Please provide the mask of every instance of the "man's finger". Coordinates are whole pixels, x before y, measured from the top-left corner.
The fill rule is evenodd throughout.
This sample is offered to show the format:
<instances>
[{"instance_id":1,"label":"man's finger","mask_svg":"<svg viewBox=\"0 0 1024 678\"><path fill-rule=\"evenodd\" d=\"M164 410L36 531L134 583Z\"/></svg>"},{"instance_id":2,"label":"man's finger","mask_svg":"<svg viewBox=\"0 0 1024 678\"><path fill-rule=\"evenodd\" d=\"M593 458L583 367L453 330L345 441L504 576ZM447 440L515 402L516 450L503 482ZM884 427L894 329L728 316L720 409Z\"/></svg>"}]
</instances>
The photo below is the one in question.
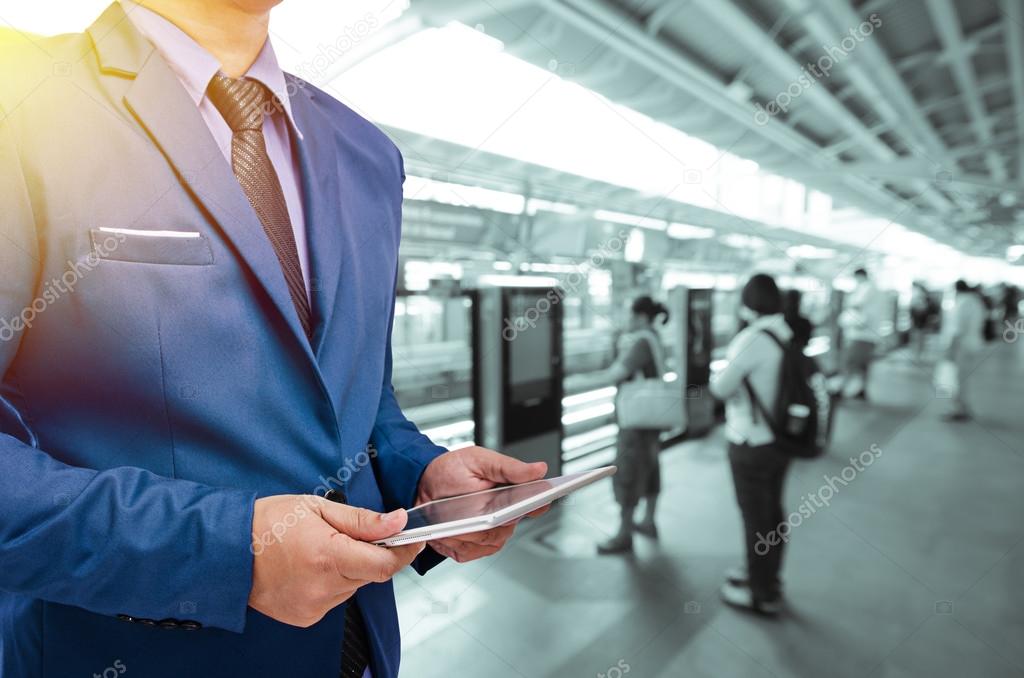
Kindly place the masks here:
<instances>
[{"instance_id":1,"label":"man's finger","mask_svg":"<svg viewBox=\"0 0 1024 678\"><path fill-rule=\"evenodd\" d=\"M336 572L344 579L360 581L383 582L388 580L414 560L425 547L423 543L412 544L390 548L381 547L359 541L338 533L333 540L329 556L332 560Z\"/></svg>"},{"instance_id":2,"label":"man's finger","mask_svg":"<svg viewBox=\"0 0 1024 678\"><path fill-rule=\"evenodd\" d=\"M402 509L386 514L378 513L367 509L354 507L326 500L321 503L321 515L327 523L339 532L359 541L369 542L389 537L399 532L404 528L407 521L406 512Z\"/></svg>"},{"instance_id":3,"label":"man's finger","mask_svg":"<svg viewBox=\"0 0 1024 678\"><path fill-rule=\"evenodd\" d=\"M487 546L501 546L511 537L515 529L515 525L507 525L479 532L465 534L450 538L452 542L482 545Z\"/></svg>"},{"instance_id":4,"label":"man's finger","mask_svg":"<svg viewBox=\"0 0 1024 678\"><path fill-rule=\"evenodd\" d=\"M547 472L547 463L541 462L527 463L509 456L489 450L481 450L475 459L478 471L485 479L498 483L522 483L542 479Z\"/></svg>"},{"instance_id":5,"label":"man's finger","mask_svg":"<svg viewBox=\"0 0 1024 678\"><path fill-rule=\"evenodd\" d=\"M459 563L464 563L486 557L492 556L500 551L500 547L461 542L457 540L449 539L442 542L432 542L431 545L437 552Z\"/></svg>"}]
</instances>

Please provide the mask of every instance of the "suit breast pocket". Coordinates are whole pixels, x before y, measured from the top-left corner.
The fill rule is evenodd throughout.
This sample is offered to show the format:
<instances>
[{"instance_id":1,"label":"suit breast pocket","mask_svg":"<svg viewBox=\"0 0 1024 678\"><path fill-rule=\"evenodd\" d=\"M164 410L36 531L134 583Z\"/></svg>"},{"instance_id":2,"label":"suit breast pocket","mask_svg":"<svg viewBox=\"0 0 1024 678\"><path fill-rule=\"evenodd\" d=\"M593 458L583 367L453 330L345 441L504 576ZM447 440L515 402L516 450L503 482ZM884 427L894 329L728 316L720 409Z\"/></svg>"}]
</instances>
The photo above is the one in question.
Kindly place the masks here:
<instances>
[{"instance_id":1,"label":"suit breast pocket","mask_svg":"<svg viewBox=\"0 0 1024 678\"><path fill-rule=\"evenodd\" d=\"M213 264L214 260L213 251L208 238L199 232L185 231L166 231L107 228L96 228L90 230L92 250L99 259L150 264L205 266Z\"/></svg>"}]
</instances>

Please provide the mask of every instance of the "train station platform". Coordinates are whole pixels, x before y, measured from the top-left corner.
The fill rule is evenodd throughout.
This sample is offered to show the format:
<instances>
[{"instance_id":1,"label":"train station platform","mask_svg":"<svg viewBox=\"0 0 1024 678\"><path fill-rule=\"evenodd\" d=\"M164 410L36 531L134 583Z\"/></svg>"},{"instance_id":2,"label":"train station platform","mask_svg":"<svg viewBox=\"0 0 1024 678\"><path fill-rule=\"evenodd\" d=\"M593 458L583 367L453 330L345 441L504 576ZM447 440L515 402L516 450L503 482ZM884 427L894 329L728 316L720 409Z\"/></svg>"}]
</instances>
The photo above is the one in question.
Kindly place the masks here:
<instances>
[{"instance_id":1,"label":"train station platform","mask_svg":"<svg viewBox=\"0 0 1024 678\"><path fill-rule=\"evenodd\" d=\"M787 511L796 511L812 492L824 499L830 477L838 477L826 507L816 509L793 528L783 574L788 606L777 620L753 616L725 607L717 598L723 570L742 559L741 531L721 432L675 446L663 454L664 489L659 509L660 540L639 537L633 557L597 557L593 545L614 531L617 515L608 483L586 489L540 519L530 522L498 557L463 565L446 563L423 578L404 572L396 581L404 646L403 674L420 678L483 674L492 678L670 676L729 678L973 676L1024 676L1024 594L1019 584L1024 563L1024 439L1024 342L991 344L974 377L976 422L946 424L940 417L949 405L931 386L932 368L896 353L875 366L870 401L840 405L832 448L824 459L796 463L787 488ZM873 461L857 470L849 459L872 449Z\"/></svg>"}]
</instances>

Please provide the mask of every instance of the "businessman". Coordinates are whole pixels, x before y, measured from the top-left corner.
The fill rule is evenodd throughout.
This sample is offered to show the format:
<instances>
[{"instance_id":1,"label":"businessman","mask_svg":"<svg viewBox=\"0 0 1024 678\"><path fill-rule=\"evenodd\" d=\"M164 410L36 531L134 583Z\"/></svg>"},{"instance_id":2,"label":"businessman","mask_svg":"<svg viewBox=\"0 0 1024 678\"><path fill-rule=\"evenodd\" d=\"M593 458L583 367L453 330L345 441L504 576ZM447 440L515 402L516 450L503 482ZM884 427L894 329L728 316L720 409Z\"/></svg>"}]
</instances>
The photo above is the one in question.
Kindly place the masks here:
<instances>
[{"instance_id":1,"label":"businessman","mask_svg":"<svg viewBox=\"0 0 1024 678\"><path fill-rule=\"evenodd\" d=\"M477 447L448 452L432 444L401 412L391 386L391 330L398 266L403 170L400 152L378 129L318 89L281 71L267 36L272 0L150 0L112 4L85 34L8 40L0 53L0 646L2 678L90 676L245 678L396 676L401 644L391 578L409 564L422 574L446 557L462 562L494 554L511 535L512 527L420 546L385 549L369 544L404 527L406 509L428 500L542 477L547 469Z\"/></svg>"}]
</instances>

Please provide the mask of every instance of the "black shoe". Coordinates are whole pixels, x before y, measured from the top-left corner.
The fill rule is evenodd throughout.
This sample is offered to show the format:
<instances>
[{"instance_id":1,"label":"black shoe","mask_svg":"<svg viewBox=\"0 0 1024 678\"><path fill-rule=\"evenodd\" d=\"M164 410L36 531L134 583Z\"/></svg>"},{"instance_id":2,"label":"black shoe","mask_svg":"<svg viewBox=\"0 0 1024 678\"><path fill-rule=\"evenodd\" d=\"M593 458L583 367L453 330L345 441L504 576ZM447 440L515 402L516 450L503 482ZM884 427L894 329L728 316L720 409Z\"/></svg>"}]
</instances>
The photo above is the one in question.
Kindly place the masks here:
<instances>
[{"instance_id":1,"label":"black shoe","mask_svg":"<svg viewBox=\"0 0 1024 678\"><path fill-rule=\"evenodd\" d=\"M639 533L652 539L658 539L658 530L656 524L652 521L644 521L634 524L634 530Z\"/></svg>"},{"instance_id":2,"label":"black shoe","mask_svg":"<svg viewBox=\"0 0 1024 678\"><path fill-rule=\"evenodd\" d=\"M942 419L947 422L966 422L972 419L971 413L961 411L957 412L948 413L942 416Z\"/></svg>"},{"instance_id":3,"label":"black shoe","mask_svg":"<svg viewBox=\"0 0 1024 678\"><path fill-rule=\"evenodd\" d=\"M597 545L597 553L600 555L611 555L632 553L633 549L633 542L631 534L619 534Z\"/></svg>"},{"instance_id":4,"label":"black shoe","mask_svg":"<svg viewBox=\"0 0 1024 678\"><path fill-rule=\"evenodd\" d=\"M749 586L749 575L748 568L744 565L737 565L726 570L725 575L726 582L733 585L747 587ZM776 590L781 593L783 589L782 579L776 578L775 583Z\"/></svg>"}]
</instances>

